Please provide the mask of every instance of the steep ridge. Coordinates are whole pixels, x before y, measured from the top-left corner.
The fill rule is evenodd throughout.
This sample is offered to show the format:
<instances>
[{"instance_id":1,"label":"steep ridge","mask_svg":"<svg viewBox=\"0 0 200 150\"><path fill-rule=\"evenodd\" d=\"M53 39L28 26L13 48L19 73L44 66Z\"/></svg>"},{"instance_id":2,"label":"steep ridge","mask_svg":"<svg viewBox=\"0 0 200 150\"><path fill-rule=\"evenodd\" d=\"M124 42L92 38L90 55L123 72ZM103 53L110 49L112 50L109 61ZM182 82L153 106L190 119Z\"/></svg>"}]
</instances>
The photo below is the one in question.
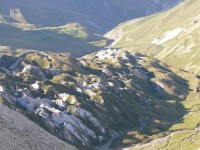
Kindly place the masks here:
<instances>
[{"instance_id":1,"label":"steep ridge","mask_svg":"<svg viewBox=\"0 0 200 150\"><path fill-rule=\"evenodd\" d=\"M168 122L174 122L185 114L185 110L181 102L186 97L190 90L187 81L177 75L163 64L155 59L144 56L138 53L134 55L126 51L124 52L117 50L104 50L76 59L70 57L66 55L57 55L43 52L35 53L25 53L15 57L3 55L0 58L1 70L0 89L3 103L14 108L19 110L24 114L54 135L67 142L79 147L83 148L83 146L90 147L99 146L104 144L112 138L120 135L128 130L133 130L140 131L148 135L159 133L169 129L173 124L168 124Z\"/></svg>"},{"instance_id":2,"label":"steep ridge","mask_svg":"<svg viewBox=\"0 0 200 150\"><path fill-rule=\"evenodd\" d=\"M120 25L107 34L106 33L106 37L111 38L115 40L112 46L121 48L125 47L129 47L130 51L138 51L145 54L152 56L161 60L168 64L178 68L198 74L200 73L199 50L199 39L200 23L199 16L200 12L199 10L200 2L197 0L186 0L174 8L173 8L165 12L159 13L155 15L148 17L142 18L135 20L129 21L126 23Z\"/></svg>"},{"instance_id":3,"label":"steep ridge","mask_svg":"<svg viewBox=\"0 0 200 150\"><path fill-rule=\"evenodd\" d=\"M32 149L49 150L57 149L62 150L77 150L76 148L68 144L53 136L43 129L41 128L37 125L24 116L18 113L4 105L0 104L0 121L1 119L0 128L1 128L0 135L0 149L3 150L34 150Z\"/></svg>"}]
</instances>

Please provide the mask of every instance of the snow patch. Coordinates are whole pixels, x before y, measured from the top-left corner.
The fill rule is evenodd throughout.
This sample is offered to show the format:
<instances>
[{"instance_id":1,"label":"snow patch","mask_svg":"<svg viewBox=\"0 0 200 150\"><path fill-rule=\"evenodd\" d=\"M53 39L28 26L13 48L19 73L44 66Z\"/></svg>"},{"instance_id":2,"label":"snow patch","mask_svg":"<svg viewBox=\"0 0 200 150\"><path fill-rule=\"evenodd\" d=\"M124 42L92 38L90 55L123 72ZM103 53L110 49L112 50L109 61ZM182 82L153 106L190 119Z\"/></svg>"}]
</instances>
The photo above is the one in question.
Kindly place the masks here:
<instances>
[{"instance_id":1,"label":"snow patch","mask_svg":"<svg viewBox=\"0 0 200 150\"><path fill-rule=\"evenodd\" d=\"M0 85L0 92L3 92L4 90L3 86Z\"/></svg>"},{"instance_id":2,"label":"snow patch","mask_svg":"<svg viewBox=\"0 0 200 150\"><path fill-rule=\"evenodd\" d=\"M39 82L36 82L30 86L37 90L40 88Z\"/></svg>"},{"instance_id":3,"label":"snow patch","mask_svg":"<svg viewBox=\"0 0 200 150\"><path fill-rule=\"evenodd\" d=\"M53 102L62 108L66 106L66 102L61 99L56 99L58 100L54 100Z\"/></svg>"},{"instance_id":4,"label":"snow patch","mask_svg":"<svg viewBox=\"0 0 200 150\"><path fill-rule=\"evenodd\" d=\"M58 95L60 96L59 97L64 101L66 101L70 95L66 93L62 93Z\"/></svg>"},{"instance_id":5,"label":"snow patch","mask_svg":"<svg viewBox=\"0 0 200 150\"><path fill-rule=\"evenodd\" d=\"M110 59L115 60L119 58L121 54L121 51L120 51L116 49L111 50L113 49L107 49L109 50L105 50L99 51L96 55L96 57L100 59L101 60Z\"/></svg>"},{"instance_id":6,"label":"snow patch","mask_svg":"<svg viewBox=\"0 0 200 150\"><path fill-rule=\"evenodd\" d=\"M162 37L161 39L155 39L151 42L154 44L161 45L166 42L174 38L180 34L183 30L185 28L177 28L170 31L167 31Z\"/></svg>"},{"instance_id":7,"label":"snow patch","mask_svg":"<svg viewBox=\"0 0 200 150\"><path fill-rule=\"evenodd\" d=\"M81 90L78 86L76 89L77 92L82 93L83 93L82 88Z\"/></svg>"},{"instance_id":8,"label":"snow patch","mask_svg":"<svg viewBox=\"0 0 200 150\"><path fill-rule=\"evenodd\" d=\"M31 65L27 65L23 68L22 72L24 73L29 72L32 66Z\"/></svg>"}]
</instances>

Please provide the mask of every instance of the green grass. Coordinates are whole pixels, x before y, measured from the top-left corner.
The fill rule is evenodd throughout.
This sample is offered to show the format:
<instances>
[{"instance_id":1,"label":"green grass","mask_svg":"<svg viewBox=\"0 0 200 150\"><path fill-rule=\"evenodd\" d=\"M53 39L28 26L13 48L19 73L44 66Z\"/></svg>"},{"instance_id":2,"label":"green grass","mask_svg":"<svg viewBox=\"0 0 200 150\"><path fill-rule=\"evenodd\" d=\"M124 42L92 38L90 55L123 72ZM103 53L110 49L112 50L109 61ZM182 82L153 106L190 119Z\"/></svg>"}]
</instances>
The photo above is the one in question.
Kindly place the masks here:
<instances>
[{"instance_id":1,"label":"green grass","mask_svg":"<svg viewBox=\"0 0 200 150\"><path fill-rule=\"evenodd\" d=\"M199 14L200 12L198 8L200 3L198 0L186 0L179 5L165 12L158 13L154 15L147 17L138 19L121 24L105 36L117 40L113 47L117 47L123 49L127 49L133 52L140 52L150 56L155 57L163 61L169 65L189 71L198 74L200 73L199 66L200 66L199 57L200 54L199 49L199 37L200 27ZM152 44L153 39L162 39L166 32L170 31L178 28L183 28L183 31L177 36L160 45ZM197 21L195 24L195 20Z\"/></svg>"}]
</instances>

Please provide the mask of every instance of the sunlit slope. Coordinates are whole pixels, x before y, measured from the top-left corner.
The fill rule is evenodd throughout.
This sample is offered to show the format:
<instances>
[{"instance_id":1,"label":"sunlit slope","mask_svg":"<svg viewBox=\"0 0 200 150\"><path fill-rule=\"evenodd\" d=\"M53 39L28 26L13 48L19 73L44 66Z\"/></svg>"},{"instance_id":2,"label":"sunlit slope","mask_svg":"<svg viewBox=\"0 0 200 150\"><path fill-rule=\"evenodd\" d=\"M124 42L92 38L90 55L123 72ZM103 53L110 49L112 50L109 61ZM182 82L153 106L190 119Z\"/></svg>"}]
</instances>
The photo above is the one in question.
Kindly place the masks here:
<instances>
[{"instance_id":1,"label":"sunlit slope","mask_svg":"<svg viewBox=\"0 0 200 150\"><path fill-rule=\"evenodd\" d=\"M155 57L162 60L170 65L173 65L182 69L196 73L200 73L200 63L199 59L200 53L199 49L200 23L200 11L199 9L200 5L200 1L196 0L186 0L180 4L176 7L168 11L164 12L148 17L130 21L120 25L114 29L110 32L106 34L106 36L115 40L112 46L114 47L127 48L131 50L139 51L144 53Z\"/></svg>"}]
</instances>

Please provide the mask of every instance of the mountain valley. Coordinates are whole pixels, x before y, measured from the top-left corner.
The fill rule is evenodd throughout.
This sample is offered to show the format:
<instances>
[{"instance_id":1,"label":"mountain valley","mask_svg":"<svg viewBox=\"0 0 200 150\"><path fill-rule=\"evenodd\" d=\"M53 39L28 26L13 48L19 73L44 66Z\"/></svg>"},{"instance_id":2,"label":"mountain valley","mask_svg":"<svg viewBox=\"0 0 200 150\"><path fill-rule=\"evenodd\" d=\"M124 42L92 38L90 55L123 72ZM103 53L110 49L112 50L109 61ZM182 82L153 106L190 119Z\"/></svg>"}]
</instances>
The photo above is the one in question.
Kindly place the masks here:
<instances>
[{"instance_id":1,"label":"mountain valley","mask_svg":"<svg viewBox=\"0 0 200 150\"><path fill-rule=\"evenodd\" d=\"M0 121L1 133L0 142L0 149L4 150L23 149L60 150L64 149L97 150L198 150L200 146L200 118L200 68L199 33L200 29L199 10L200 2L196 0L168 0L164 1L156 0L127 0L123 2L119 0L106 0L94 2L90 0L81 1L67 0L56 1L52 0L20 1L7 0L4 6L0 6Z\"/></svg>"}]
</instances>

